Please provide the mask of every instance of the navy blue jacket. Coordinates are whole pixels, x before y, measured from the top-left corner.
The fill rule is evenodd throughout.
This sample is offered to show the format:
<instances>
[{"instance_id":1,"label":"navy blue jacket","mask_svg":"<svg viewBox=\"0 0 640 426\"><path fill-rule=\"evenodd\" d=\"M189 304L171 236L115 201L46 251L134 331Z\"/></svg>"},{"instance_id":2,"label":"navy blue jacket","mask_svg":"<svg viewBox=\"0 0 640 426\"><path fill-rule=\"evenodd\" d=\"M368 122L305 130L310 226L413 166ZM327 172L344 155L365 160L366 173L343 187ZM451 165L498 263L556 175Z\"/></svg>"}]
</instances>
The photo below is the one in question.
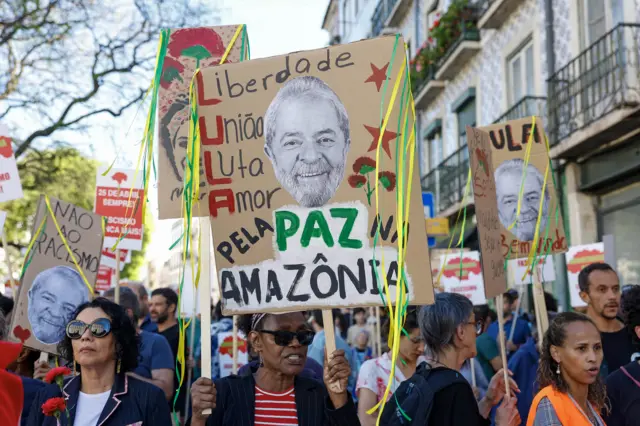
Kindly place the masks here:
<instances>
[{"instance_id":1,"label":"navy blue jacket","mask_svg":"<svg viewBox=\"0 0 640 426\"><path fill-rule=\"evenodd\" d=\"M294 388L298 422L299 426L359 426L360 423L355 406L350 396L346 405L337 410L333 408L324 384L313 379L297 376L294 383ZM216 407L206 421L206 426L255 426L255 382L252 370L247 370L243 376L229 376L215 381L217 393Z\"/></svg>"},{"instance_id":2,"label":"navy blue jacket","mask_svg":"<svg viewBox=\"0 0 640 426\"><path fill-rule=\"evenodd\" d=\"M154 385L119 373L116 378L109 398L99 418L98 426L123 426L136 425L171 426L172 424L168 405L163 391ZM65 380L62 394L58 386L50 385L40 391L32 405L27 424L29 426L57 426L55 417L44 416L40 407L50 398L63 396L67 401L67 405L70 416L70 422L65 413L61 418L61 425L73 425L75 418L76 410L81 384L80 375Z\"/></svg>"},{"instance_id":3,"label":"navy blue jacket","mask_svg":"<svg viewBox=\"0 0 640 426\"><path fill-rule=\"evenodd\" d=\"M23 409L22 413L21 422L21 426L26 426L29 413L34 400L37 396L39 391L44 387L48 386L45 382L26 377L20 376L23 385L24 397Z\"/></svg>"}]
</instances>

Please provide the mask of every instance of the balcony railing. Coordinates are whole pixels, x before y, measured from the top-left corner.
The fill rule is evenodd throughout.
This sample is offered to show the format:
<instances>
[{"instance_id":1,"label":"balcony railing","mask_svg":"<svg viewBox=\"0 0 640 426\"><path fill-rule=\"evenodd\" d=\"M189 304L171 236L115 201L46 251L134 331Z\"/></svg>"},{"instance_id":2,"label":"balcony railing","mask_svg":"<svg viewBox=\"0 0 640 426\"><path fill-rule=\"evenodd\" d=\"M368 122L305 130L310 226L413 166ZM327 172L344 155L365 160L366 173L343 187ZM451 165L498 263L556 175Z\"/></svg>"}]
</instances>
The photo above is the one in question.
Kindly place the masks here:
<instances>
[{"instance_id":1,"label":"balcony railing","mask_svg":"<svg viewBox=\"0 0 640 426\"><path fill-rule=\"evenodd\" d=\"M437 63L438 70L435 76L437 80L446 80L454 78L460 71L473 57L481 48L480 41L480 31L477 26L478 19L481 14L481 9L476 5L467 5L459 12L458 19L459 21L458 26L451 27L447 34L451 37L446 43L447 47L443 56Z\"/></svg>"},{"instance_id":2,"label":"balcony railing","mask_svg":"<svg viewBox=\"0 0 640 426\"><path fill-rule=\"evenodd\" d=\"M549 94L549 129L550 145L556 145L576 132L585 128L614 111L624 108L634 108L640 105L640 24L634 23L622 23L604 35L548 79Z\"/></svg>"},{"instance_id":3,"label":"balcony railing","mask_svg":"<svg viewBox=\"0 0 640 426\"><path fill-rule=\"evenodd\" d=\"M543 118L543 122L547 127L546 120L547 97L543 97L525 96L515 104L496 120L493 122L496 124L508 121L527 117L535 115Z\"/></svg>"},{"instance_id":4,"label":"balcony railing","mask_svg":"<svg viewBox=\"0 0 640 426\"><path fill-rule=\"evenodd\" d=\"M376 37L381 34L389 17L392 12L397 1L401 0L380 0L372 16L372 37Z\"/></svg>"},{"instance_id":5,"label":"balcony railing","mask_svg":"<svg viewBox=\"0 0 640 426\"><path fill-rule=\"evenodd\" d=\"M453 206L462 201L464 194L468 172L469 163L468 156L468 150L465 142L465 144L439 164L435 169L431 171L421 179L422 187L422 191L434 192L435 212L437 214Z\"/></svg>"}]
</instances>

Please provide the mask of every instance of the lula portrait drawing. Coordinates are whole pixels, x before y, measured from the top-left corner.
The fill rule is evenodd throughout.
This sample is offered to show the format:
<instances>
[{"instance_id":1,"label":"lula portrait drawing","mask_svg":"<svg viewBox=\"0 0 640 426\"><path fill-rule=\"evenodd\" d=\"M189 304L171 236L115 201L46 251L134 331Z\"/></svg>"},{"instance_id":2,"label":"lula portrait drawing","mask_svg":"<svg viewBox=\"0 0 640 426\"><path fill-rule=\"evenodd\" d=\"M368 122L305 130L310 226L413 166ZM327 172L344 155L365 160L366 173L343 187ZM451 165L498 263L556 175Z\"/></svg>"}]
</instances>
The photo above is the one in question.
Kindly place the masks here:
<instances>
[{"instance_id":1,"label":"lula portrait drawing","mask_svg":"<svg viewBox=\"0 0 640 426\"><path fill-rule=\"evenodd\" d=\"M526 174L523 184L524 163L522 159L516 158L502 162L495 172L495 177L498 212L501 224L507 229L513 224L516 217L518 202L522 186L522 199L518 220L510 231L521 241L533 241L538 215L541 214L540 225L540 233L544 232L548 219L550 195L547 190L543 188L544 180L542 175L534 165L528 164L526 168ZM541 212L540 210L540 196L544 196Z\"/></svg>"},{"instance_id":2,"label":"lula portrait drawing","mask_svg":"<svg viewBox=\"0 0 640 426\"><path fill-rule=\"evenodd\" d=\"M57 344L63 339L66 325L71 319L74 312L81 304L89 301L89 291L80 274L75 270L66 266L55 266L39 273L34 280L28 293L28 318L33 334L38 341L44 344Z\"/></svg>"},{"instance_id":3,"label":"lula portrait drawing","mask_svg":"<svg viewBox=\"0 0 640 426\"><path fill-rule=\"evenodd\" d=\"M325 205L335 194L344 176L346 160L350 145L349 118L345 107L334 91L320 79L309 75L292 79L282 86L267 109L264 119L265 135L265 153L272 163L277 179L285 190L303 207L319 207Z\"/></svg>"}]
</instances>

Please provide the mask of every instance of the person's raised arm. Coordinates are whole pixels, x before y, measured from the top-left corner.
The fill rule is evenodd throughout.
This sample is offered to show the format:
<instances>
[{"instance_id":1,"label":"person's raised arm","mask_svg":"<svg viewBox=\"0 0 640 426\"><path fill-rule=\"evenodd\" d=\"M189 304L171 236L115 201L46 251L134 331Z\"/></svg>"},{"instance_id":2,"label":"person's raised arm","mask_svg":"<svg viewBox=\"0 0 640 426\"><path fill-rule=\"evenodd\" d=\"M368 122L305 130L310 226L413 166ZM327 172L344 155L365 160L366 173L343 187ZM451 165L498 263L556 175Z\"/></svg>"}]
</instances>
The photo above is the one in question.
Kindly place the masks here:
<instances>
[{"instance_id":1,"label":"person's raised arm","mask_svg":"<svg viewBox=\"0 0 640 426\"><path fill-rule=\"evenodd\" d=\"M360 388L358 391L358 417L362 426L376 426L378 411L370 414L366 413L377 404L377 396L374 392L367 388Z\"/></svg>"}]
</instances>

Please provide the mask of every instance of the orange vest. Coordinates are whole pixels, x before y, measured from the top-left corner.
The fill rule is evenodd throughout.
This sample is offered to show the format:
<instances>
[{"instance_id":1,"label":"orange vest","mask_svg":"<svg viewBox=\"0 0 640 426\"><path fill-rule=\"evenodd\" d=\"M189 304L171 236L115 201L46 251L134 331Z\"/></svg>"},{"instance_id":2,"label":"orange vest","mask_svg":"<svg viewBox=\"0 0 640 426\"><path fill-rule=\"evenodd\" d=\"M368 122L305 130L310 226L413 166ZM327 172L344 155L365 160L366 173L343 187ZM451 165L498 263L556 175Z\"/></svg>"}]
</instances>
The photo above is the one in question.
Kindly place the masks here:
<instances>
[{"instance_id":1,"label":"orange vest","mask_svg":"<svg viewBox=\"0 0 640 426\"><path fill-rule=\"evenodd\" d=\"M567 394L557 391L551 386L547 386L538 392L532 403L528 417L527 426L533 426L536 415L538 405L544 397L548 398L552 405L562 425L569 426L592 426L591 422L573 402ZM597 411L596 416L600 417ZM602 421L605 426L607 425Z\"/></svg>"}]
</instances>

